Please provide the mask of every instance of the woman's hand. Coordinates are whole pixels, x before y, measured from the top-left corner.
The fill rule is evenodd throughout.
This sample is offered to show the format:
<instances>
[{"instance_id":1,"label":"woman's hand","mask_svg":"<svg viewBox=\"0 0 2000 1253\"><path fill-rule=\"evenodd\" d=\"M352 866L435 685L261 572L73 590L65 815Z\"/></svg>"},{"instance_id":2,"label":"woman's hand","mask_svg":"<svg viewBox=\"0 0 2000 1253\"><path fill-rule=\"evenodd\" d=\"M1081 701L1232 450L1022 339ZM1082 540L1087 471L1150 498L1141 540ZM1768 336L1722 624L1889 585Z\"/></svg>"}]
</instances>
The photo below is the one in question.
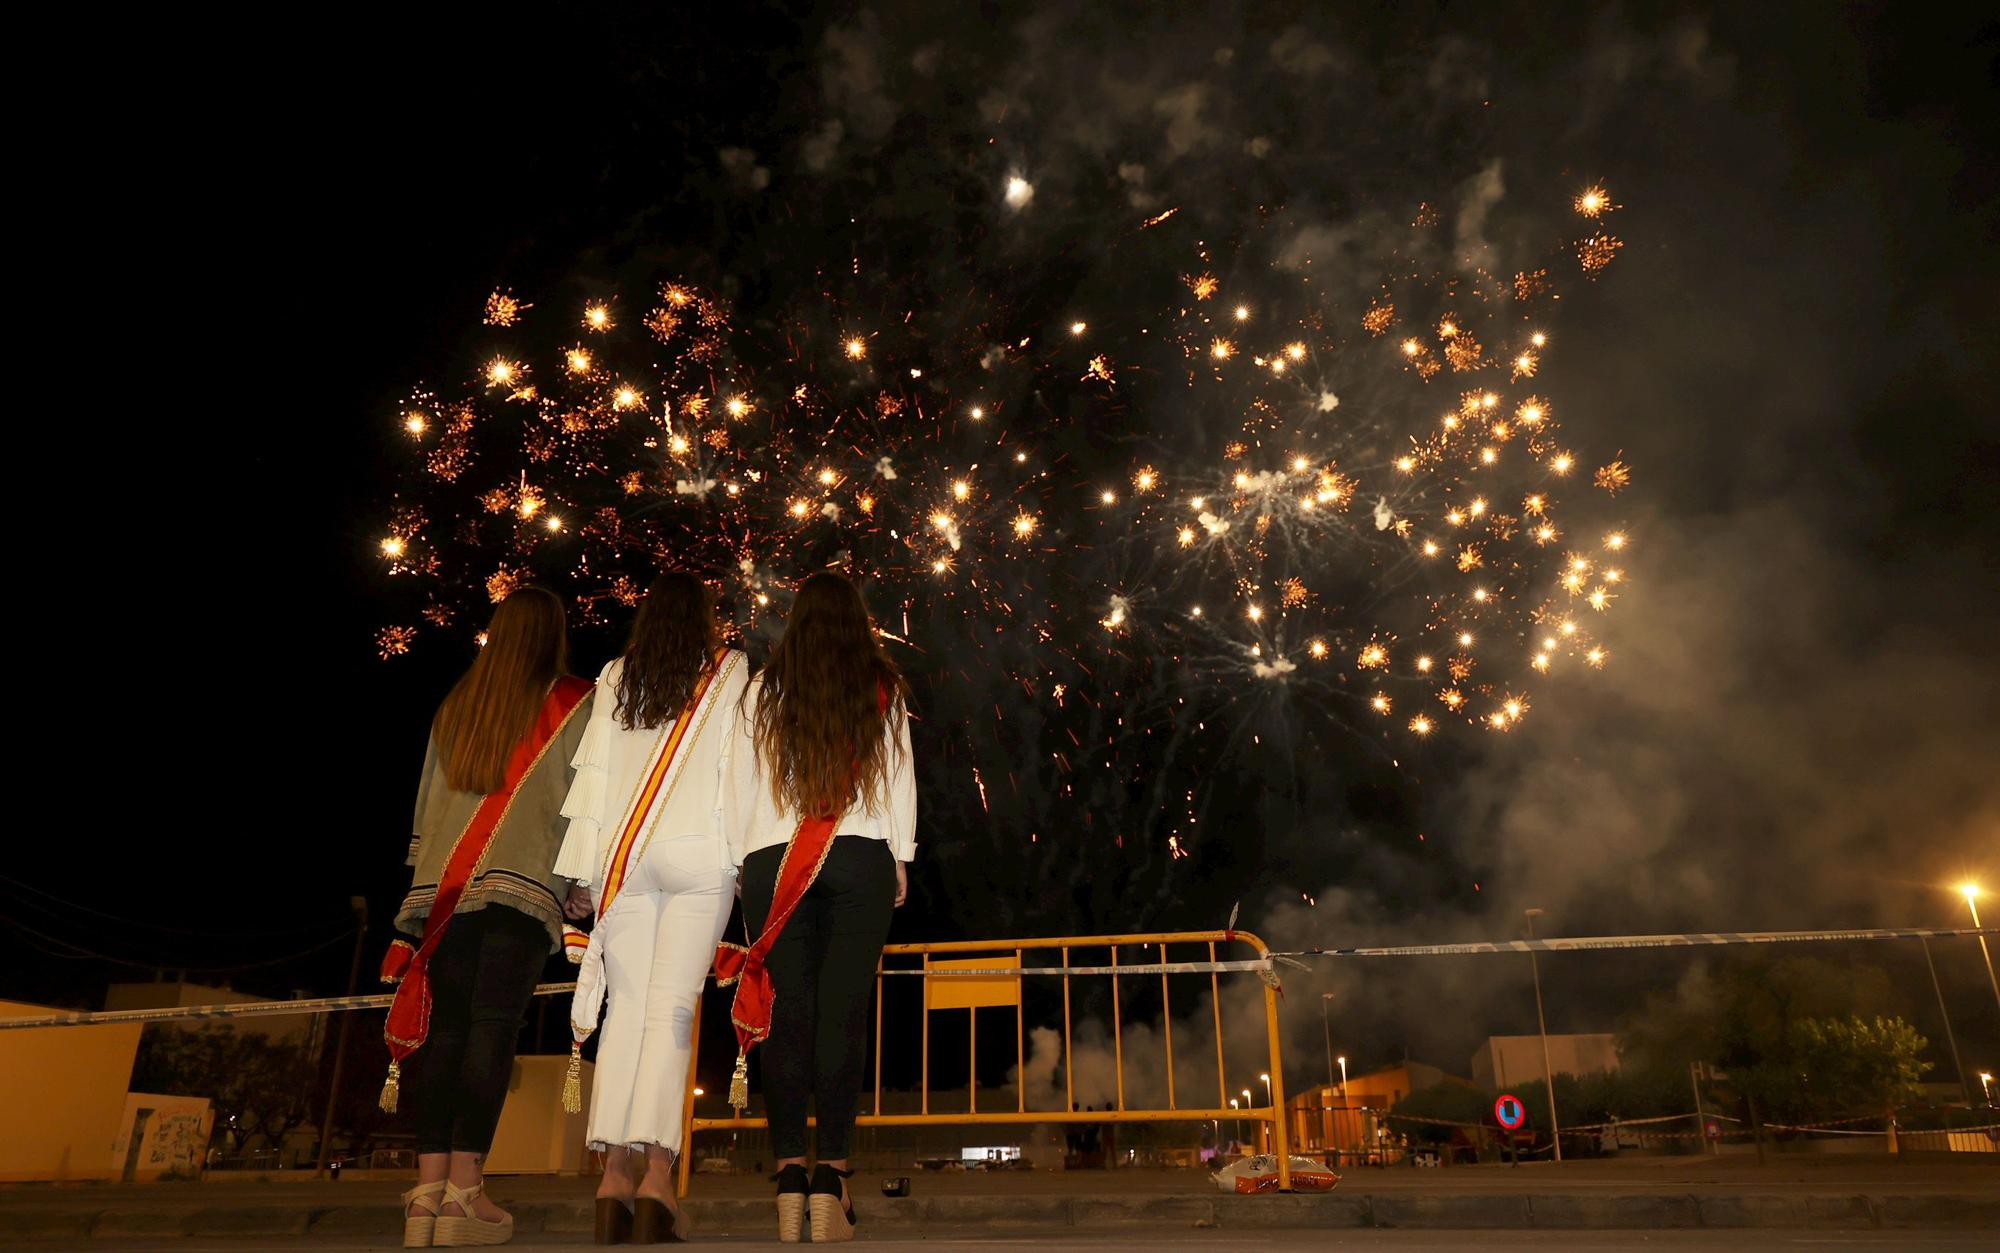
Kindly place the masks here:
<instances>
[{"instance_id":1,"label":"woman's hand","mask_svg":"<svg viewBox=\"0 0 2000 1253\"><path fill-rule=\"evenodd\" d=\"M895 864L896 870L896 891L893 903L895 907L900 907L905 904L908 894L908 883L907 864L898 860Z\"/></svg>"},{"instance_id":2,"label":"woman's hand","mask_svg":"<svg viewBox=\"0 0 2000 1253\"><path fill-rule=\"evenodd\" d=\"M571 889L564 903L563 910L565 917L575 921L588 918L593 910L593 901L588 887L582 884L574 884Z\"/></svg>"}]
</instances>

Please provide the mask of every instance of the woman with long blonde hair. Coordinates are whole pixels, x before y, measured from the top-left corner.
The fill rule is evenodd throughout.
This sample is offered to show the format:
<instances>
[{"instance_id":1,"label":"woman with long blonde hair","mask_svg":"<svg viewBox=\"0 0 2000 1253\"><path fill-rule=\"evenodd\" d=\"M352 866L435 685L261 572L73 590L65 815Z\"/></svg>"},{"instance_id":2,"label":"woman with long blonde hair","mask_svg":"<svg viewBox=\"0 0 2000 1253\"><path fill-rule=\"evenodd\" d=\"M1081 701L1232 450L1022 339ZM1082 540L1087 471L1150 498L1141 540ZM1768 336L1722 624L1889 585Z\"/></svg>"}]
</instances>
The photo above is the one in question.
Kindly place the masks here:
<instances>
[{"instance_id":1,"label":"woman with long blonde hair","mask_svg":"<svg viewBox=\"0 0 2000 1253\"><path fill-rule=\"evenodd\" d=\"M578 883L572 912L598 916L579 973L571 1020L578 1046L602 1021L586 1142L607 1155L596 1201L597 1243L653 1243L684 1238L687 1223L676 1199L672 1165L683 1146L684 1102L697 1000L735 899L736 867L725 783L736 705L749 679L744 654L722 646L709 589L693 574L673 573L656 580L642 603L625 650L601 673L591 722L575 757L576 780L562 811L572 820L556 869Z\"/></svg>"},{"instance_id":2,"label":"woman with long blonde hair","mask_svg":"<svg viewBox=\"0 0 2000 1253\"><path fill-rule=\"evenodd\" d=\"M763 1039L763 1086L777 1171L779 1240L797 1243L808 1212L814 1243L852 1239L855 1221L846 1186L851 1138L865 1058L869 997L893 912L907 896L907 867L915 852L916 790L905 704L906 684L882 649L858 588L843 576L820 572L803 581L793 602L783 636L743 699L732 777L737 804L747 813L742 861L743 901L751 945L734 1015L739 1031ZM816 1119L817 1165L808 1176L806 1127L809 1103ZM744 1009L749 1002L766 1008L762 1023ZM766 989L746 998L750 984L762 979Z\"/></svg>"},{"instance_id":3,"label":"woman with long blonde hair","mask_svg":"<svg viewBox=\"0 0 2000 1253\"><path fill-rule=\"evenodd\" d=\"M398 986L384 1032L392 1060L382 1104L392 1111L404 1104L416 1138L419 1184L404 1196L405 1247L499 1244L512 1237L512 1219L483 1195L483 1167L505 1098L523 1013L547 959L562 947L563 903L570 888L553 869L564 830L559 810L570 783L570 761L591 714L591 684L568 674L565 615L561 599L542 588L524 587L507 596L492 616L480 653L437 710L432 726L407 857L414 879L394 922L407 936L392 943L382 977Z\"/></svg>"}]
</instances>

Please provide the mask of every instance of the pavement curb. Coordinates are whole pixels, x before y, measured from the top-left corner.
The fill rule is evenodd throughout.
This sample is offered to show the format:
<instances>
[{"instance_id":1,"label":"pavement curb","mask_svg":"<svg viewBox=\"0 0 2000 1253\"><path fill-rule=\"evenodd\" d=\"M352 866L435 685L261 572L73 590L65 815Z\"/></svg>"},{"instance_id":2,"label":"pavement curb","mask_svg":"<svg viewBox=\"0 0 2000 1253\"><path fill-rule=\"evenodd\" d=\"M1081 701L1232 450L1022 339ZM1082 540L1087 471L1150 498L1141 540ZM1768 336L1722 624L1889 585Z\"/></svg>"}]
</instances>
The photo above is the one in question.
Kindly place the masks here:
<instances>
[{"instance_id":1,"label":"pavement curb","mask_svg":"<svg viewBox=\"0 0 2000 1253\"><path fill-rule=\"evenodd\" d=\"M896 1199L859 1195L855 1204L865 1228L912 1231L1164 1229L1293 1230L1385 1229L1520 1230L1790 1229L1795 1230L2000 1230L2000 1190L1981 1192L1889 1194L1861 1192L1685 1193L1314 1193L1246 1196L1218 1193L983 1196L973 1195ZM0 1246L102 1238L257 1237L391 1238L401 1231L393 1199L362 1204L256 1204L139 1208L130 1203L66 1205L39 1199L31 1204L0 1205ZM697 1233L764 1235L773 1223L768 1200L740 1197L693 1198L685 1203ZM588 1232L593 1224L589 1201L523 1201L512 1207L522 1235Z\"/></svg>"}]
</instances>

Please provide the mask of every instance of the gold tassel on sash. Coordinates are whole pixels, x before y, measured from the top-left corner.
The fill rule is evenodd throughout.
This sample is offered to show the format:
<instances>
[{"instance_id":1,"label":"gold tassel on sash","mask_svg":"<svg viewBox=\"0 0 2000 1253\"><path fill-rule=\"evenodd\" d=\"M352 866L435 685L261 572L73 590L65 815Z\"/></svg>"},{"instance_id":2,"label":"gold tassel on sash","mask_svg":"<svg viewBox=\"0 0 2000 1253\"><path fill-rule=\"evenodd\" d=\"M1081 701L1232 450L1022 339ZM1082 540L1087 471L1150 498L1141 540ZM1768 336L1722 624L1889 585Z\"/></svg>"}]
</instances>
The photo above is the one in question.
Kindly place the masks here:
<instances>
[{"instance_id":1,"label":"gold tassel on sash","mask_svg":"<svg viewBox=\"0 0 2000 1253\"><path fill-rule=\"evenodd\" d=\"M747 1108L749 1103L748 1086L748 1066L747 1051L739 1051L729 1090L729 1104L741 1115Z\"/></svg>"},{"instance_id":2,"label":"gold tassel on sash","mask_svg":"<svg viewBox=\"0 0 2000 1253\"><path fill-rule=\"evenodd\" d=\"M581 1040L573 1040L571 1052L562 1087L562 1105L567 1114L576 1114L582 1112L583 1107L581 1089Z\"/></svg>"},{"instance_id":3,"label":"gold tassel on sash","mask_svg":"<svg viewBox=\"0 0 2000 1253\"><path fill-rule=\"evenodd\" d=\"M395 1113L398 1109L400 1086L400 1063L393 1061L389 1065L386 1079L379 1098L379 1106L384 1112Z\"/></svg>"}]
</instances>

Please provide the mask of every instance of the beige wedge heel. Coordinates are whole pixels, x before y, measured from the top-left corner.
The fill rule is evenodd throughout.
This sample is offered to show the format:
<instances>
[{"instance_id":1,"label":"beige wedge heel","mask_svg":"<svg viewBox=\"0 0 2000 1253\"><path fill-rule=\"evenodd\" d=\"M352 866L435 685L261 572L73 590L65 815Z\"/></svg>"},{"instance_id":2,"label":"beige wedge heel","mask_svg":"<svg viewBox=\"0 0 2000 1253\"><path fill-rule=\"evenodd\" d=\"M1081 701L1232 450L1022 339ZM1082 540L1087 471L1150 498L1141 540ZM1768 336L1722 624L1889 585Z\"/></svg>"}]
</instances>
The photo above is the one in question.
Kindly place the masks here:
<instances>
[{"instance_id":1,"label":"beige wedge heel","mask_svg":"<svg viewBox=\"0 0 2000 1253\"><path fill-rule=\"evenodd\" d=\"M814 1244L851 1241L855 1236L856 1222L851 1200L842 1203L843 1181L852 1175L852 1170L840 1170L824 1163L816 1164L812 1175L809 1201L811 1239Z\"/></svg>"},{"instance_id":2,"label":"beige wedge heel","mask_svg":"<svg viewBox=\"0 0 2000 1253\"><path fill-rule=\"evenodd\" d=\"M444 1180L429 1184L420 1184L402 1194L404 1221L403 1248L432 1248L439 1206L446 1187ZM410 1213L412 1208L428 1211L415 1214Z\"/></svg>"}]
</instances>

